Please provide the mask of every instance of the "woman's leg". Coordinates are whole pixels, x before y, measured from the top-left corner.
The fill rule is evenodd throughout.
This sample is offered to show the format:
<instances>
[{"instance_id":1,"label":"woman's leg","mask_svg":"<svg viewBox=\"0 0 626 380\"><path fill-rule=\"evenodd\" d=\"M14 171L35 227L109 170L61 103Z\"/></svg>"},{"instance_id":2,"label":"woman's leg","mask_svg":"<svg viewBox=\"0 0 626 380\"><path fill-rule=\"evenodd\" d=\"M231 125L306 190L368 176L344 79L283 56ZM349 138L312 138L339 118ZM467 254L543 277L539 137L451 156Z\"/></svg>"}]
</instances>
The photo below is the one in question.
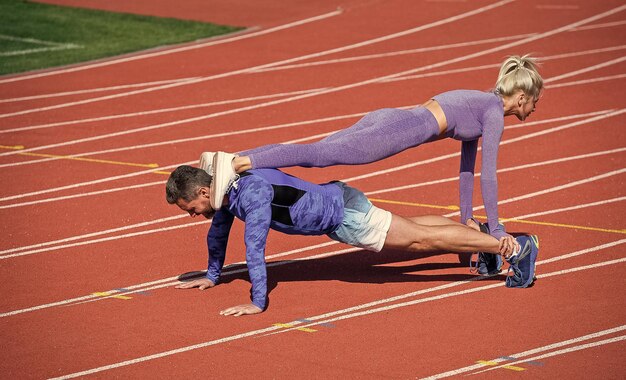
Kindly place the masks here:
<instances>
[{"instance_id":1,"label":"woman's leg","mask_svg":"<svg viewBox=\"0 0 626 380\"><path fill-rule=\"evenodd\" d=\"M364 164L374 162L398 153L404 150L438 138L439 130L436 120L428 110L424 109L419 112L396 109L382 109L368 114L351 127L335 133L318 142L307 144L279 144L263 147L245 152L234 161L234 167L239 172L252 168L273 168L294 166L315 167L323 167L342 164L351 165Z\"/></svg>"}]
</instances>

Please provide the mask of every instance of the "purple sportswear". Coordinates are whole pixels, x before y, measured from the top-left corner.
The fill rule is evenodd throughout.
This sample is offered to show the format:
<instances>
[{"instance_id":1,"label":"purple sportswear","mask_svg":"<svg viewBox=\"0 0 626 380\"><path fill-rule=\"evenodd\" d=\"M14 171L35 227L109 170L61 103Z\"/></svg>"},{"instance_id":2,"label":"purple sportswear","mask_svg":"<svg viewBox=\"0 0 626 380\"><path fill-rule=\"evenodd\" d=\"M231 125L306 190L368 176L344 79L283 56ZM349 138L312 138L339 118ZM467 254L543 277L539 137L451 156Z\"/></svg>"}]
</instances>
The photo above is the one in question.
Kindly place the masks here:
<instances>
[{"instance_id":1,"label":"purple sportswear","mask_svg":"<svg viewBox=\"0 0 626 380\"><path fill-rule=\"evenodd\" d=\"M320 167L345 164L349 165L366 164L380 160L408 149L440 138L437 121L430 111L421 106L410 110L391 109L391 108L374 111L366 115L354 125L333 134L318 142L307 144L279 144L269 145L241 153L250 157L253 169L291 167L289 166ZM497 179L496 174L498 149L504 126L503 101L496 93L471 90L456 90L436 95L433 99L439 103L446 117L447 125L445 136L462 141L459 185L461 217L463 222L472 217L472 205L474 170L478 140L482 136L481 190L488 219L490 234L498 239L507 235L499 225L497 205Z\"/></svg>"}]
</instances>

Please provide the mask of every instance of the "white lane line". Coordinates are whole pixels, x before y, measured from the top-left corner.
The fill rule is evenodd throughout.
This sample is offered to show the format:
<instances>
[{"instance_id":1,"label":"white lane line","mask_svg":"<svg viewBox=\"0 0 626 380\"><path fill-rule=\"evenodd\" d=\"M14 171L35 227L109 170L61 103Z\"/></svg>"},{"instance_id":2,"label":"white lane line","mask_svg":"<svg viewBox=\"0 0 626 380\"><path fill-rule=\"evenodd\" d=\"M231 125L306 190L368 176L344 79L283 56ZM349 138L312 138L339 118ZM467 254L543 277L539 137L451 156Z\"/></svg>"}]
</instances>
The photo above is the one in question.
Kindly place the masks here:
<instances>
[{"instance_id":1,"label":"white lane line","mask_svg":"<svg viewBox=\"0 0 626 380\"><path fill-rule=\"evenodd\" d=\"M177 87L230 76L244 73L248 73L254 70L308 59L369 45L417 32L463 19L504 5L514 0L500 0L499 2L468 12L397 33L337 48L293 58L247 68L188 81L153 87L146 89L138 90L95 98L88 99L45 107L25 110L4 114L0 114L0 118L22 115L31 113L63 108L123 97Z\"/></svg>"},{"instance_id":2,"label":"white lane line","mask_svg":"<svg viewBox=\"0 0 626 380\"><path fill-rule=\"evenodd\" d=\"M16 315L20 314L49 308L57 306L67 306L67 305L80 303L86 301L95 299L100 296L91 295L82 296L74 298L36 306L23 309L0 313L0 318ZM157 289L163 287L168 287L179 282L179 276L174 276L170 277L134 285L125 286L119 289L135 290L138 292ZM333 245L340 243L333 241L319 244L305 247L267 256L266 260L287 256ZM225 265L222 275L229 275L235 273L235 270L231 270L230 268L245 264L245 262L238 262ZM118 289L105 292L113 295L123 293ZM132 291L122 294L132 294ZM328 252L327 254L332 254L332 252Z\"/></svg>"},{"instance_id":3,"label":"white lane line","mask_svg":"<svg viewBox=\"0 0 626 380\"><path fill-rule=\"evenodd\" d=\"M530 350L510 355L512 357L524 357L566 346L593 339L599 338L603 336L612 334L626 330L626 325L622 325L614 328L608 329L582 336L555 343ZM475 364L470 366L423 378L422 380L434 380L458 375L480 369L485 367L481 364ZM494 362L504 362L504 358L497 358L490 361Z\"/></svg>"},{"instance_id":4,"label":"white lane line","mask_svg":"<svg viewBox=\"0 0 626 380\"><path fill-rule=\"evenodd\" d=\"M186 78L166 80L130 84L114 86L95 88L71 91L61 92L14 98L0 99L0 103L6 103L24 101L66 96L97 92L111 91L129 88L144 87L163 84L166 84L174 82L195 79L200 77L194 77L192 78Z\"/></svg>"},{"instance_id":5,"label":"white lane line","mask_svg":"<svg viewBox=\"0 0 626 380\"><path fill-rule=\"evenodd\" d=\"M177 111L216 105L228 104L246 101L296 94L308 92L314 92L324 90L324 87L315 89L301 90L301 92L295 91L290 93L274 94L212 102L208 103L196 104L178 107L165 108L131 113L90 118L59 122L29 126L0 130L0 134L14 132L46 128L84 123L101 121L160 113ZM434 72L410 76L406 76L384 81L380 83L418 79L420 78L438 76L494 68L498 68L501 63L477 66L451 70ZM620 45L608 47L541 57L542 61L575 57L586 55L615 51L626 49L626 45Z\"/></svg>"},{"instance_id":6,"label":"white lane line","mask_svg":"<svg viewBox=\"0 0 626 380\"><path fill-rule=\"evenodd\" d=\"M548 211L538 212L523 215L511 218L502 219L502 222L519 220L526 219L549 214L565 212L568 211L579 210L583 208L593 207L612 203L624 201L626 200L626 196L622 196L614 198L599 201L582 204Z\"/></svg>"},{"instance_id":7,"label":"white lane line","mask_svg":"<svg viewBox=\"0 0 626 380\"><path fill-rule=\"evenodd\" d=\"M480 70L499 68L502 63L493 63L495 64L490 64L440 71L435 71L421 74L404 76L398 78L394 78L382 81L380 82L391 82L418 79L437 76L446 76L452 74L456 74L468 72L474 72ZM570 53L565 53L549 56L545 56L539 57L541 62L560 59L576 57L587 55L591 55L622 50L626 49L626 45L618 45L604 48L600 48Z\"/></svg>"},{"instance_id":8,"label":"white lane line","mask_svg":"<svg viewBox=\"0 0 626 380\"><path fill-rule=\"evenodd\" d=\"M498 206L500 205L518 201L526 199L533 197L544 195L549 193L559 191L570 188L589 183L614 176L626 173L626 168L621 169L608 172L595 176L572 182L562 185L519 196L498 201ZM449 217L459 215L459 212L453 212L444 216ZM473 208L474 211L484 209L484 204Z\"/></svg>"},{"instance_id":9,"label":"white lane line","mask_svg":"<svg viewBox=\"0 0 626 380\"><path fill-rule=\"evenodd\" d=\"M4 156L51 148L98 140L105 138L114 137L161 128L169 127L180 124L191 122L204 120L230 114L247 110L259 108L274 104L277 104L305 97L318 95L324 93L338 91L342 87L334 87L311 92L280 100L273 101L251 106L219 112L207 115L165 123L152 125L118 132L95 136L48 145L2 153L0 153L0 156ZM4 164L2 167L24 165L47 161L56 160L56 158L47 158L49 159L24 161L19 163ZM548 78L543 82L548 83L554 80L554 78ZM573 75L571 73L566 73L559 76L560 77ZM343 87L362 85L358 83ZM590 67L592 68L598 66L598 64ZM77 154L72 157L78 157ZM575 73L579 73L578 69Z\"/></svg>"},{"instance_id":10,"label":"white lane line","mask_svg":"<svg viewBox=\"0 0 626 380\"><path fill-rule=\"evenodd\" d=\"M507 366L518 366L518 365L533 361L536 361L547 358L566 354L582 350L601 346L612 343L616 343L621 341L626 340L626 335L616 337L602 340L590 343L575 346L532 357L525 359L516 361L508 362L499 366L491 367L487 369L473 373L472 375L490 371L501 368Z\"/></svg>"},{"instance_id":11,"label":"white lane line","mask_svg":"<svg viewBox=\"0 0 626 380\"><path fill-rule=\"evenodd\" d=\"M251 38L302 25L340 15L342 12L339 8L338 10L317 16L274 27L259 31L245 34L239 33L235 36L229 37L220 36L212 38L199 42L176 47L163 49L155 52L153 51L146 53L124 57L122 58L67 68L39 73L9 78L0 80L0 84L26 80L30 79L74 72L121 63L123 63L160 56L218 45Z\"/></svg>"},{"instance_id":12,"label":"white lane line","mask_svg":"<svg viewBox=\"0 0 626 380\"><path fill-rule=\"evenodd\" d=\"M0 198L0 201L6 201L34 195L39 195L99 183L151 173L157 169L152 169L143 171L130 173L125 175L111 177L49 189L28 193L21 194ZM355 177L342 180L348 182L371 177L416 166L438 161L449 158L460 156L460 152L446 155L431 159L420 161L410 164L404 165L389 169L386 169ZM615 116L617 111L613 111L608 113L580 121L549 129L533 134L526 135L533 137L539 136L569 128L610 117ZM185 164L195 164L195 160L189 162L171 165L159 168L158 170L162 170L168 168L173 168ZM502 145L511 140L506 140L500 143ZM288 141L284 143L292 143L296 141ZM12 205L6 205L7 208ZM25 205L24 203L19 205Z\"/></svg>"},{"instance_id":13,"label":"white lane line","mask_svg":"<svg viewBox=\"0 0 626 380\"><path fill-rule=\"evenodd\" d=\"M578 31L595 29L602 28L619 26L624 25L626 24L626 20L622 20L620 21L610 22L598 24L579 27L571 31Z\"/></svg>"},{"instance_id":14,"label":"white lane line","mask_svg":"<svg viewBox=\"0 0 626 380\"><path fill-rule=\"evenodd\" d=\"M585 159L611 154L620 153L626 151L626 147L624 148L620 148L583 154L575 156L570 156L538 162L511 167L498 169L497 174L501 173L537 167L576 160ZM366 192L364 194L368 196L378 194L404 190L444 183L458 181L459 177L457 176L424 182L394 187L385 189ZM480 172L475 173L475 177L481 176Z\"/></svg>"},{"instance_id":15,"label":"white lane line","mask_svg":"<svg viewBox=\"0 0 626 380\"><path fill-rule=\"evenodd\" d=\"M46 247L47 246L69 242L88 238L127 230L170 221L186 217L187 215L183 214L169 217L161 218L153 220L124 226L80 235L70 237L36 244L8 249L0 251L0 255L36 248Z\"/></svg>"},{"instance_id":16,"label":"white lane line","mask_svg":"<svg viewBox=\"0 0 626 380\"><path fill-rule=\"evenodd\" d=\"M626 74L618 74L616 75L608 76L592 78L588 79L569 82L559 83L550 85L549 88L552 89L562 87L592 83L603 81L611 81L625 78Z\"/></svg>"},{"instance_id":17,"label":"white lane line","mask_svg":"<svg viewBox=\"0 0 626 380\"><path fill-rule=\"evenodd\" d=\"M54 379L66 379L84 376L117 368L136 364L156 359L174 355L189 351L207 347L245 338L264 334L281 329L278 325L263 329L255 330L219 339L188 346L155 354L141 357L79 372L62 376ZM347 319L380 312L384 312L395 309L456 296L468 294L503 286L504 282L440 295L386 306L329 319L329 321L333 321ZM574 268L565 271L561 271L560 275L575 271L593 269L614 264L625 262L626 258L580 267ZM295 325L302 322L297 321L290 324ZM311 320L316 317L311 317L306 320ZM313 325L327 322L317 322ZM625 238L622 242L626 242Z\"/></svg>"},{"instance_id":18,"label":"white lane line","mask_svg":"<svg viewBox=\"0 0 626 380\"><path fill-rule=\"evenodd\" d=\"M112 230L101 231L85 235L81 235L51 242L42 243L32 246L14 248L0 252L0 260L4 258L16 257L77 246L72 244L50 247L46 249L41 249L41 247L69 241L78 240L89 237L88 235L95 236L161 222L162 218L157 220L144 222L137 225L116 228ZM607 154L612 154L626 151L626 147L618 149L591 153L572 157L568 157L541 162L522 165L499 170L499 172L505 172L535 167L545 165L595 157ZM453 181L459 179L456 177L453 177L444 179L413 184L400 187L390 188L365 193L367 196L412 188ZM536 214L539 215L545 215L567 210L578 209L604 204L611 203L618 200L608 200L561 209L546 211ZM588 180L584 180L572 184L562 185L530 194L527 198L559 190L565 187L569 188L581 184L592 182ZM82 242L78 245L84 245L97 243L108 240L97 239ZM26 250L32 248L40 248L18 254L2 256L2 254ZM518 217L503 219L503 221L514 221L529 217L524 215ZM142 231L145 233L159 233L162 229ZM135 237L135 233L134 234L120 235L119 238ZM185 215L171 217L166 219L176 219L186 217ZM510 203L511 199L500 201L499 203ZM604 174L601 179L605 177Z\"/></svg>"},{"instance_id":19,"label":"white lane line","mask_svg":"<svg viewBox=\"0 0 626 380\"><path fill-rule=\"evenodd\" d=\"M114 192L123 191L158 185L164 185L167 181L156 181L142 184L126 186L116 188L112 188L90 192L86 192L72 195L48 198L43 199L39 199L29 202L16 203L7 205L0 206L0 209L6 209L24 206L38 205L39 204L57 201L73 199L98 195L106 194Z\"/></svg>"},{"instance_id":20,"label":"white lane line","mask_svg":"<svg viewBox=\"0 0 626 380\"><path fill-rule=\"evenodd\" d=\"M0 130L0 134L5 133L19 132L31 130L48 128L60 126L80 124L125 118L150 115L161 113L174 112L207 107L247 102L251 101L275 98L319 91L326 88L317 88L288 92L263 95L232 99L222 100L176 107L165 108L122 114L112 115L100 117L74 120L44 124L21 127L3 130Z\"/></svg>"},{"instance_id":21,"label":"white lane line","mask_svg":"<svg viewBox=\"0 0 626 380\"><path fill-rule=\"evenodd\" d=\"M209 223L205 220L201 221L172 226L155 229L136 232L120 235L113 236L97 239L55 246L53 247L43 248L27 251L0 256L0 260L3 260L11 258L24 256L49 251L81 246L110 241L157 233L200 225Z\"/></svg>"},{"instance_id":22,"label":"white lane line","mask_svg":"<svg viewBox=\"0 0 626 380\"><path fill-rule=\"evenodd\" d=\"M455 292L447 293L397 304L370 309L366 305L370 305L376 303L389 303L382 300L373 302L369 304L365 304L354 307L325 314L321 316L311 317L306 319L314 322L298 326L303 328L312 327L325 323L331 323L337 321L389 310L394 308L407 306L455 296L498 287L505 285L504 282ZM535 276L538 278L552 277L557 275L561 275L603 266L626 262L626 258L616 259L617 260L607 261L602 263L567 269ZM556 261L579 256L620 245L626 243L626 238L621 240L589 248L552 258ZM462 285L492 277L497 275L491 276L478 276L469 280L453 282L445 285L450 287ZM407 293L407 294L395 297L394 300L405 298L414 293ZM544 260L535 262L538 266L546 263L548 261ZM289 332L296 328L288 328L277 333ZM363 311L356 311L362 309L368 309ZM348 314L344 310L350 310ZM430 288L432 289L441 288L441 287ZM424 293L430 289L425 289Z\"/></svg>"},{"instance_id":23,"label":"white lane line","mask_svg":"<svg viewBox=\"0 0 626 380\"><path fill-rule=\"evenodd\" d=\"M121 89L135 86L140 87L164 83L168 83L176 81L181 81L198 79L198 77L190 77L186 78L183 78L153 82L146 82L112 87L108 88L101 88L89 89L77 91L61 93L55 93L29 97L9 99L0 99L0 103L5 102L17 101L35 99L46 97L53 97L79 93L104 91L112 89ZM574 28L567 32L576 32L586 30L619 26L626 24L626 20L621 21L611 22ZM463 43L453 44L454 45L468 44L469 45L481 43L478 41L472 41ZM530 35L530 34L507 37L501 37L504 38L521 38ZM429 48L423 48L427 51L441 49L441 47L431 47ZM498 38L492 38L494 42L498 40ZM398 54L406 54L399 50ZM379 56L377 55L372 55L372 57ZM414 49L418 51L422 49ZM325 61L317 61L320 62L327 62Z\"/></svg>"},{"instance_id":24,"label":"white lane line","mask_svg":"<svg viewBox=\"0 0 626 380\"><path fill-rule=\"evenodd\" d=\"M524 38L537 34L535 33L523 34L485 39L427 47L403 50L399 50L383 53L372 54L327 60L323 60L289 65L283 65L255 70L252 72L257 73L282 70L308 67L358 61L392 57L413 54L423 53L433 51L444 50L461 47L473 46L496 42L507 41Z\"/></svg>"},{"instance_id":25,"label":"white lane line","mask_svg":"<svg viewBox=\"0 0 626 380\"><path fill-rule=\"evenodd\" d=\"M618 58L611 60L595 65L578 70L561 75L550 78L550 82L556 81L573 76L574 76L591 71L623 62L626 58L626 55ZM549 88L549 86L546 87Z\"/></svg>"},{"instance_id":26,"label":"white lane line","mask_svg":"<svg viewBox=\"0 0 626 380\"><path fill-rule=\"evenodd\" d=\"M37 195L45 194L51 192L73 189L90 185L98 184L117 180L147 174L151 174L156 171L173 168L182 165L193 165L197 164L197 160L155 168L138 172L134 172L126 174L103 178L59 187L50 189L21 194L0 198L0 201L4 201Z\"/></svg>"}]
</instances>

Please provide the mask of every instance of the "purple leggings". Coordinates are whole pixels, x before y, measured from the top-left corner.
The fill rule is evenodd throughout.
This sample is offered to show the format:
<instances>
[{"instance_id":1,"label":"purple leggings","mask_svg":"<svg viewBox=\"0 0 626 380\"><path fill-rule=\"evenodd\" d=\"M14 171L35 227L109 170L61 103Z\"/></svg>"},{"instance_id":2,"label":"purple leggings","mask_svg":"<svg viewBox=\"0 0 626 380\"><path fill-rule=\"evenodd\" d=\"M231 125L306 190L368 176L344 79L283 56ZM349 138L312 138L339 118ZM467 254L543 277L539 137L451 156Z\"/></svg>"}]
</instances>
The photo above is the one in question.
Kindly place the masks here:
<instances>
[{"instance_id":1,"label":"purple leggings","mask_svg":"<svg viewBox=\"0 0 626 380\"><path fill-rule=\"evenodd\" d=\"M439 129L437 121L430 111L422 107L417 107L410 110L406 110L387 108L374 111L366 115L355 124L348 128L339 131L317 142L306 144L274 144L264 146L240 153L250 157L253 169L266 168L277 168L294 166L311 167L323 167L335 165L354 165L371 163L388 157L426 142L437 140L439 133Z\"/></svg>"}]
</instances>

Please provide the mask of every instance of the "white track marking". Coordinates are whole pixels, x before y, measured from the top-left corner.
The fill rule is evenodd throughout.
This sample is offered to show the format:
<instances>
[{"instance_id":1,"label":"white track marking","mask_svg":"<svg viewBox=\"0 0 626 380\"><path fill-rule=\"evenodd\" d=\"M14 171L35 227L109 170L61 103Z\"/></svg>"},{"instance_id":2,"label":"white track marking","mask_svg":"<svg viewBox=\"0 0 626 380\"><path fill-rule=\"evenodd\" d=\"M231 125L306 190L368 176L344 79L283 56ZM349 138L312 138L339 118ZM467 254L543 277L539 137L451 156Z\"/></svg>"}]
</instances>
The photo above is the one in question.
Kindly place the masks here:
<instances>
[{"instance_id":1,"label":"white track marking","mask_svg":"<svg viewBox=\"0 0 626 380\"><path fill-rule=\"evenodd\" d=\"M573 156L564 157L558 159L554 159L511 167L498 169L497 174L501 173L525 169L570 161L595 157L611 154L620 153L626 151L626 148L618 148L609 150L595 152ZM366 192L364 194L368 196L385 193L410 189L444 183L458 181L459 177L457 176L424 182L406 185L390 188ZM475 177L482 176L480 172L475 173Z\"/></svg>"},{"instance_id":2,"label":"white track marking","mask_svg":"<svg viewBox=\"0 0 626 380\"><path fill-rule=\"evenodd\" d=\"M622 20L620 21L610 22L599 24L584 26L577 28L574 29L573 32L576 31L588 30L602 28L610 27L621 26L626 24L626 20Z\"/></svg>"},{"instance_id":3,"label":"white track marking","mask_svg":"<svg viewBox=\"0 0 626 380\"><path fill-rule=\"evenodd\" d=\"M490 371L498 369L503 367L510 366L518 366L518 365L533 361L536 361L547 358L561 355L586 349L591 348L602 346L607 344L620 342L626 340L626 335L616 337L602 340L590 343L575 346L532 357L526 359L515 361L508 362L499 366L491 367L482 371L477 372L472 374L472 375Z\"/></svg>"},{"instance_id":4,"label":"white track marking","mask_svg":"<svg viewBox=\"0 0 626 380\"><path fill-rule=\"evenodd\" d=\"M603 81L607 81L611 80L622 79L626 77L626 74L618 74L616 75L608 76L593 78L582 80L553 84L548 87L551 89L562 87L592 83Z\"/></svg>"},{"instance_id":5,"label":"white track marking","mask_svg":"<svg viewBox=\"0 0 626 380\"><path fill-rule=\"evenodd\" d=\"M520 196L498 201L498 205L510 203L526 199L533 197L544 195L549 193L559 191L573 187L582 185L603 179L622 174L626 173L626 168L622 169L616 170L592 177L583 179L583 180L576 181L531 193ZM459 212L453 212L444 216L449 217L459 215ZM474 211L484 209L484 204L473 208Z\"/></svg>"},{"instance_id":6,"label":"white track marking","mask_svg":"<svg viewBox=\"0 0 626 380\"><path fill-rule=\"evenodd\" d=\"M198 77L191 78L186 78L166 80L130 84L106 87L87 89L54 93L37 95L15 98L0 99L0 103L4 103L24 101L66 96L83 94L88 93L110 91L130 88L143 87L170 83L180 81L190 80L200 78Z\"/></svg>"},{"instance_id":7,"label":"white track marking","mask_svg":"<svg viewBox=\"0 0 626 380\"><path fill-rule=\"evenodd\" d=\"M207 41L164 49L155 52L151 51L143 54L129 56L121 58L56 70L21 76L0 80L0 84L25 80L79 71L133 61L202 48L251 38L302 25L340 15L342 12L340 9L335 11L275 27L251 33L244 34L238 33L234 36L225 38L222 36L211 38Z\"/></svg>"},{"instance_id":8,"label":"white track marking","mask_svg":"<svg viewBox=\"0 0 626 380\"><path fill-rule=\"evenodd\" d=\"M563 341L540 347L530 350L510 355L508 356L519 358L528 356L566 346L612 334L626 330L626 325L622 325L614 328L604 330L594 333ZM483 368L485 367L481 364L475 364L470 366L423 378L423 380L434 380L453 376L457 376L461 374ZM504 362L505 360L501 358L497 358L490 361L494 362Z\"/></svg>"},{"instance_id":9,"label":"white track marking","mask_svg":"<svg viewBox=\"0 0 626 380\"><path fill-rule=\"evenodd\" d=\"M523 215L511 218L503 219L502 222L519 220L526 219L549 214L564 212L568 211L579 210L583 208L592 207L600 205L610 204L611 203L624 201L626 200L626 196L622 196L620 197L582 204L548 211L538 212Z\"/></svg>"},{"instance_id":10,"label":"white track marking","mask_svg":"<svg viewBox=\"0 0 626 380\"><path fill-rule=\"evenodd\" d=\"M354 44L307 55L261 65L206 77L199 79L159 86L123 93L88 99L45 107L20 111L4 114L0 114L0 118L22 115L31 113L63 108L123 97L150 92L192 84L196 84L201 82L250 72L255 70L317 57L369 45L410 34L463 19L504 5L514 0L501 0L499 2L458 15L424 25L408 30Z\"/></svg>"},{"instance_id":11,"label":"white track marking","mask_svg":"<svg viewBox=\"0 0 626 380\"><path fill-rule=\"evenodd\" d=\"M158 124L117 132L74 140L48 145L2 153L0 153L0 156L10 155L29 152L43 149L69 145L124 135L156 129L163 128L190 122L199 121L220 116L265 106L271 104L281 103L286 100L315 95L322 93L335 91L336 88L327 88L329 89L312 90L300 96L296 95L295 97L241 108L219 112L207 115L165 123ZM30 164L56 160L60 158L46 158L48 159L33 160L0 165L0 167L6 167ZM580 73L580 70L563 74L556 78L567 76ZM112 152L122 150L122 148L117 148L117 150L113 149L106 151L97 152L99 153ZM590 70L601 65L595 65L582 70ZM550 83L555 78L547 78L544 83ZM73 155L70 157L80 157L87 154ZM469 69L465 68L456 70L464 71ZM414 79L416 77L413 76L409 77L401 77Z\"/></svg>"},{"instance_id":12,"label":"white track marking","mask_svg":"<svg viewBox=\"0 0 626 380\"><path fill-rule=\"evenodd\" d=\"M60 126L80 124L92 122L96 122L141 116L163 113L180 111L192 109L245 102L257 100L268 99L324 90L326 88L317 88L283 93L278 93L226 100L222 100L204 103L175 107L166 108L122 114L91 118L52 123L21 127L3 130L0 130L0 134L4 133L19 132L30 130L48 128Z\"/></svg>"},{"instance_id":13,"label":"white track marking","mask_svg":"<svg viewBox=\"0 0 626 380\"><path fill-rule=\"evenodd\" d=\"M56 240L32 245L18 247L0 251L0 256L9 253L21 251L28 249L44 247L57 244L66 243L72 241L84 239L88 238L127 230L170 221L186 217L187 215L183 214L174 216L162 218L130 225L89 233Z\"/></svg>"},{"instance_id":14,"label":"white track marking","mask_svg":"<svg viewBox=\"0 0 626 380\"><path fill-rule=\"evenodd\" d=\"M249 337L257 336L281 329L283 327L275 326L263 329L255 330L215 340L150 355L108 365L62 376L54 379L66 379L84 376L117 368L136 364L197 349L203 348ZM489 285L445 294L432 297L395 304L377 308L329 319L328 321L342 320L380 312L384 312L395 309L456 296L468 294L491 289L503 286L503 283ZM561 275L574 271L587 270L615 264L625 262L626 258L623 259L608 261L597 264L581 267L573 268L569 270L562 271ZM300 320L291 323L292 325L301 324ZM308 326L314 325L327 322L317 322ZM310 317L309 320L316 317Z\"/></svg>"},{"instance_id":15,"label":"white track marking","mask_svg":"<svg viewBox=\"0 0 626 380\"><path fill-rule=\"evenodd\" d=\"M595 65L578 70L561 75L550 78L550 82L557 81L566 78L584 73L595 70L612 65L620 63L626 60L626 55L618 58L611 60Z\"/></svg>"},{"instance_id":16,"label":"white track marking","mask_svg":"<svg viewBox=\"0 0 626 380\"><path fill-rule=\"evenodd\" d=\"M0 130L0 134L14 132L45 128L109 120L167 112L172 112L176 111L216 105L227 104L274 97L291 95L295 94L325 90L324 88L317 88L286 93L265 95L236 99L227 100L198 104L136 112L132 113L105 116L44 124L14 128L5 130ZM500 63L469 67L458 69L428 73L391 79L392 80L380 81L383 83L396 81L411 80L420 78L445 75L485 69L498 68ZM600 53L615 51L626 49L626 45L620 45L603 48L593 49L571 53L567 53L549 56L541 57L542 61L567 58ZM10 101L10 99L4 101Z\"/></svg>"},{"instance_id":17,"label":"white track marking","mask_svg":"<svg viewBox=\"0 0 626 380\"><path fill-rule=\"evenodd\" d=\"M160 185L164 185L167 181L156 181L142 184L126 186L121 187L76 194L72 195L56 197L51 198L39 199L28 202L18 203L0 206L0 209L5 209L18 207L25 206L31 206L50 202L73 199L90 196L110 193L119 191L123 191L141 188L151 186Z\"/></svg>"},{"instance_id":18,"label":"white track marking","mask_svg":"<svg viewBox=\"0 0 626 380\"><path fill-rule=\"evenodd\" d=\"M38 249L16 253L0 256L0 260L29 255L53 250L57 250L74 247L116 240L157 233L189 227L193 227L202 224L207 224L207 221L203 220L204 221L188 223L174 226L165 227L157 229L142 231L120 235L97 239L74 243L60 245L52 247Z\"/></svg>"},{"instance_id":19,"label":"white track marking","mask_svg":"<svg viewBox=\"0 0 626 380\"><path fill-rule=\"evenodd\" d=\"M322 315L305 319L315 322L298 326L303 328L311 327L325 323L331 323L340 320L347 319L411 305L450 297L498 287L505 285L504 282L481 287L443 294L431 297L414 300L392 305L367 310L368 306L361 305L354 307ZM622 258L595 264L562 270L537 276L537 278L543 278L575 272L618 263L626 262L626 258ZM609 248L626 243L626 238L621 240L597 246L555 257L554 260L561 260L586 254ZM445 284L449 287L461 285L489 278L494 276L479 276L469 280L461 281ZM294 330L296 328L290 328L278 332L282 333ZM545 260L536 262L537 266L547 263ZM394 298L396 300L406 297L402 295ZM367 309L363 311L356 311L356 310ZM348 314L344 310L350 310ZM374 301L383 303L381 301Z\"/></svg>"},{"instance_id":20,"label":"white track marking","mask_svg":"<svg viewBox=\"0 0 626 380\"><path fill-rule=\"evenodd\" d=\"M171 165L157 169L152 169L139 172L130 173L122 176L117 176L91 181L44 190L1 198L0 201L4 201L21 198L34 195L38 195L58 191L85 186L97 183L101 183L124 178L151 173L157 170L176 167L185 164L193 164L196 162L192 161L190 162ZM393 168L376 171L368 174L345 179L342 181L349 182L358 180L409 168L420 165L443 160L449 158L460 156L460 152L446 155L409 164L400 166ZM613 111L595 117L538 132L531 135L534 137L562 130L562 129L569 128L610 117L615 116L617 111ZM502 145L507 143L511 140L506 140L500 143ZM5 208L12 207L12 205L0 206ZM29 202L25 202L18 205L25 205ZM287 141L286 143L292 143L295 141Z\"/></svg>"},{"instance_id":21,"label":"white track marking","mask_svg":"<svg viewBox=\"0 0 626 380\"><path fill-rule=\"evenodd\" d=\"M96 299L98 296L91 294L89 295L36 306L24 309L0 313L0 318L40 310L57 306L63 306L71 304L80 303L84 301ZM129 286L125 286L120 289L137 290L137 292L158 289L161 285L170 286L179 283L177 275L172 277ZM266 260L282 257L289 255L300 253L340 243L333 241L324 243L292 250L272 255L266 257ZM232 274L230 268L240 265L245 264L245 262L238 262L229 264L224 266L222 274L227 275ZM106 291L112 295L123 293L118 289ZM131 291L123 294L134 293Z\"/></svg>"},{"instance_id":22,"label":"white track marking","mask_svg":"<svg viewBox=\"0 0 626 380\"><path fill-rule=\"evenodd\" d=\"M50 192L53 192L78 188L84 186L96 184L113 181L120 179L128 178L140 175L148 174L152 174L153 172L165 169L174 168L181 165L190 165L197 164L197 160L188 162L149 169L138 172L134 172L126 174L103 178L54 188L11 196L0 198L0 201L4 201L37 195L46 194Z\"/></svg>"},{"instance_id":23,"label":"white track marking","mask_svg":"<svg viewBox=\"0 0 626 380\"><path fill-rule=\"evenodd\" d=\"M472 46L496 42L507 41L524 38L537 34L535 33L527 33L518 35L492 38L472 41L455 43L428 47L404 50L398 50L385 53L381 53L326 60L316 61L304 63L288 65L284 65L254 70L253 73L257 73L282 70L307 67L341 63L375 59L422 53L433 51L443 50L461 47Z\"/></svg>"}]
</instances>

